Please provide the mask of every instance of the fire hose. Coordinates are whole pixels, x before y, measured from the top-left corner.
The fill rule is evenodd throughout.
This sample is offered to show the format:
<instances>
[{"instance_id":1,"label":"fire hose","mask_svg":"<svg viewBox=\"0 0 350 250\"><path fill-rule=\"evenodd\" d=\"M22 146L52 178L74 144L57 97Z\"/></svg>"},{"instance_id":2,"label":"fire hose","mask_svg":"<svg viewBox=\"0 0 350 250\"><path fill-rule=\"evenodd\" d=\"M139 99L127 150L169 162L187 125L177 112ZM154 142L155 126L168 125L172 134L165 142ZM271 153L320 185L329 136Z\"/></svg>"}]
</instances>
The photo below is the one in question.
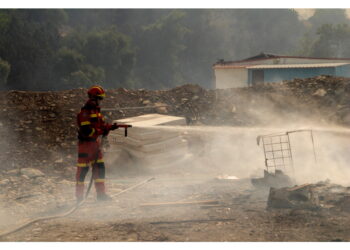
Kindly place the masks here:
<instances>
[{"instance_id":1,"label":"fire hose","mask_svg":"<svg viewBox=\"0 0 350 250\"><path fill-rule=\"evenodd\" d=\"M88 196L92 186L93 178L93 174L91 174L91 176L87 191L86 192L84 199L80 202L74 205L71 209L66 212L62 214L49 216L40 217L26 221L26 222L18 226L17 227L4 232L0 232L0 238L1 238L18 231L27 227L33 224L41 221L59 218L65 217L71 214L84 204ZM148 179L134 185L117 193L112 197L115 197L130 190L134 189L151 181L155 179L153 177ZM125 136L127 136L127 128L132 126L130 125L118 125L118 127L126 128L125 129ZM97 156L96 158L93 164L96 164L97 160Z\"/></svg>"}]
</instances>

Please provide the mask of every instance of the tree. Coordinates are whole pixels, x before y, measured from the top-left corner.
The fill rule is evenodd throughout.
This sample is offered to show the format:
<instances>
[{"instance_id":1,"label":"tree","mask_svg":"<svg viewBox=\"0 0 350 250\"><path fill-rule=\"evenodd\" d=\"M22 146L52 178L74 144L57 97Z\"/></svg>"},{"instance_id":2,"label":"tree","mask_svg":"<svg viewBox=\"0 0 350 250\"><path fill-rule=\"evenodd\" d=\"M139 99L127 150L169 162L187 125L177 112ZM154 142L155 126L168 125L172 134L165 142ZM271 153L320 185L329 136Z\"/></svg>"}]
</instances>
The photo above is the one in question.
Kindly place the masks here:
<instances>
[{"instance_id":1,"label":"tree","mask_svg":"<svg viewBox=\"0 0 350 250\"><path fill-rule=\"evenodd\" d=\"M316 9L314 15L308 19L308 21L311 25L311 32L316 33L317 33L317 31L322 25L327 24L337 25L338 24L346 24L350 25L350 21L347 17L346 14L345 9Z\"/></svg>"},{"instance_id":2,"label":"tree","mask_svg":"<svg viewBox=\"0 0 350 250\"><path fill-rule=\"evenodd\" d=\"M303 26L298 18L298 14L292 9L241 9L237 10L232 10L226 14L226 18L232 17L230 34L231 36L231 45L227 44L227 47L234 52L234 56L241 59L263 52L268 52L278 54L288 54L295 50L300 37L303 33Z\"/></svg>"},{"instance_id":3,"label":"tree","mask_svg":"<svg viewBox=\"0 0 350 250\"><path fill-rule=\"evenodd\" d=\"M58 10L50 10L16 9L14 10L4 10L1 12L2 20L7 20L1 23L0 28L0 54L2 58L11 64L11 71L8 78L8 85L16 89L47 90L51 88L49 84L54 84L53 71L52 69L54 64L56 51L58 50L60 37L59 28L65 21L64 11Z\"/></svg>"},{"instance_id":4,"label":"tree","mask_svg":"<svg viewBox=\"0 0 350 250\"><path fill-rule=\"evenodd\" d=\"M105 27L114 26L118 27L118 31L129 36L134 36L140 32L142 26L148 25L155 22L155 21L171 12L171 10L167 9L67 9L66 12L69 17L69 25L76 30L78 28L84 32L88 32L92 29L105 29Z\"/></svg>"},{"instance_id":5,"label":"tree","mask_svg":"<svg viewBox=\"0 0 350 250\"><path fill-rule=\"evenodd\" d=\"M312 56L312 52L315 41L315 37L313 36L309 33L305 33L303 37L301 39L299 43L299 47L296 50L294 54L298 56L302 56L307 57L307 56L311 57Z\"/></svg>"},{"instance_id":6,"label":"tree","mask_svg":"<svg viewBox=\"0 0 350 250\"><path fill-rule=\"evenodd\" d=\"M59 50L57 54L57 60L54 68L54 72L57 76L58 82L56 89L62 89L82 87L87 87L97 82L104 82L105 78L104 70L100 67L96 67L89 65L85 63L85 57L75 50L64 47Z\"/></svg>"},{"instance_id":7,"label":"tree","mask_svg":"<svg viewBox=\"0 0 350 250\"><path fill-rule=\"evenodd\" d=\"M131 45L130 38L116 31L115 28L110 28L106 30L91 32L87 34L86 41L82 49L82 53L86 58L87 63L94 66L103 68L105 72L106 87L120 87L128 85L128 81L131 74L134 63L134 53Z\"/></svg>"},{"instance_id":8,"label":"tree","mask_svg":"<svg viewBox=\"0 0 350 250\"><path fill-rule=\"evenodd\" d=\"M335 26L330 24L325 24L320 27L317 32L318 38L311 49L311 56L320 57L350 57L350 26L346 24L339 24Z\"/></svg>"},{"instance_id":9,"label":"tree","mask_svg":"<svg viewBox=\"0 0 350 250\"><path fill-rule=\"evenodd\" d=\"M350 21L346 14L345 9L316 9L314 14L308 20L304 21L305 28L305 32L299 43L299 47L296 53L298 55L304 56L325 57L341 57L347 54L349 42L347 36L348 28L345 28L350 25Z\"/></svg>"},{"instance_id":10,"label":"tree","mask_svg":"<svg viewBox=\"0 0 350 250\"><path fill-rule=\"evenodd\" d=\"M181 66L180 55L186 48L184 41L184 37L189 31L181 22L185 15L185 13L181 11L172 11L166 16L158 20L154 23L143 27L142 31L136 40L139 41L138 46L138 54L135 72L139 82L142 83L142 87L153 89L158 89L177 86L175 85L183 84L185 81L181 72Z\"/></svg>"},{"instance_id":11,"label":"tree","mask_svg":"<svg viewBox=\"0 0 350 250\"><path fill-rule=\"evenodd\" d=\"M227 33L226 25L231 20L222 20L218 10L183 10L186 14L181 22L188 30L184 37L184 43L186 48L181 52L179 57L180 61L181 73L184 79L188 83L193 83L201 85L204 87L211 87L213 80L213 73L212 66L218 59L226 57L227 60L230 55L230 42Z\"/></svg>"},{"instance_id":12,"label":"tree","mask_svg":"<svg viewBox=\"0 0 350 250\"><path fill-rule=\"evenodd\" d=\"M296 12L291 9L185 9L181 10L161 9L71 9L64 10L50 9L0 9L0 57L11 66L7 80L7 85L15 89L45 90L80 87L97 81L108 88L125 87L137 87L155 89L169 88L186 83L196 83L208 88L211 84L213 71L212 66L218 59L238 60L263 52L294 55L297 48L299 55L318 56L348 56L348 28L337 24L349 24L343 9L316 10L315 15L307 20L300 21ZM326 21L331 27L321 27Z\"/></svg>"},{"instance_id":13,"label":"tree","mask_svg":"<svg viewBox=\"0 0 350 250\"><path fill-rule=\"evenodd\" d=\"M134 62L135 53L131 43L131 39L125 35L117 31L115 27L108 27L102 30L95 30L88 32L84 32L79 28L76 30L71 30L69 34L61 41L64 48L60 50L59 59L56 65L56 72L64 78L64 82L61 86L80 86L86 83L91 84L98 82L106 87L114 88L119 87L131 87L132 81L132 73ZM79 83L81 81L85 83Z\"/></svg>"},{"instance_id":14,"label":"tree","mask_svg":"<svg viewBox=\"0 0 350 250\"><path fill-rule=\"evenodd\" d=\"M68 47L63 47L58 51L57 56L56 62L54 70L58 77L62 76L66 76L73 72L78 71L83 63L84 61L84 56L75 50L67 48Z\"/></svg>"},{"instance_id":15,"label":"tree","mask_svg":"<svg viewBox=\"0 0 350 250\"><path fill-rule=\"evenodd\" d=\"M62 83L65 88L76 88L81 87L86 88L90 87L90 86L98 83L100 86L104 81L105 77L105 73L103 69L100 67L95 67L91 65L86 64L81 66L81 69L78 70L70 73L65 77L62 79Z\"/></svg>"}]
</instances>

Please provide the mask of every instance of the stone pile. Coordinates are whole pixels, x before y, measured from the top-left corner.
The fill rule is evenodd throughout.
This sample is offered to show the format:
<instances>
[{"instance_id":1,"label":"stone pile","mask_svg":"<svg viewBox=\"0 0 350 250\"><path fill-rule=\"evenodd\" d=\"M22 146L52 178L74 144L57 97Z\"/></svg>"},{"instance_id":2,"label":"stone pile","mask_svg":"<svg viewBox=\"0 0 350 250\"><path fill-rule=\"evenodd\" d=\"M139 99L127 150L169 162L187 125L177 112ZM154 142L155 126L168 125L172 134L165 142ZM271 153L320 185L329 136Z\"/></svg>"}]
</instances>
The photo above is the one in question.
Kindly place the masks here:
<instances>
[{"instance_id":1,"label":"stone pile","mask_svg":"<svg viewBox=\"0 0 350 250\"><path fill-rule=\"evenodd\" d=\"M220 90L216 90L216 99L215 106L209 112L212 116L212 124L223 123L229 125L251 126L258 125L271 125L280 122L285 123L289 121L301 120L306 118L316 122L326 124L330 122L343 125L350 125L350 119L349 115L350 109L350 79L348 78L325 76L317 76L319 77L304 79L298 79L277 83L272 83L258 84L252 87Z\"/></svg>"},{"instance_id":2,"label":"stone pile","mask_svg":"<svg viewBox=\"0 0 350 250\"><path fill-rule=\"evenodd\" d=\"M122 88L107 90L107 97L102 104L104 114L109 121L152 113L156 113L186 117L187 124L206 125L251 126L274 125L278 122L294 121L298 118L312 119L319 124L330 122L343 125L350 124L350 79L337 77L322 76L308 79L297 79L287 82L256 85L252 87L220 90L206 90L197 85L189 84L166 90L151 91L142 89L132 90ZM2 163L1 169L7 169L31 167L47 170L60 171L69 175L70 168L75 165L76 155L76 115L86 99L86 89L75 89L66 91L48 92L12 91L0 92L0 109L2 113L0 121L1 148L0 159Z\"/></svg>"}]
</instances>

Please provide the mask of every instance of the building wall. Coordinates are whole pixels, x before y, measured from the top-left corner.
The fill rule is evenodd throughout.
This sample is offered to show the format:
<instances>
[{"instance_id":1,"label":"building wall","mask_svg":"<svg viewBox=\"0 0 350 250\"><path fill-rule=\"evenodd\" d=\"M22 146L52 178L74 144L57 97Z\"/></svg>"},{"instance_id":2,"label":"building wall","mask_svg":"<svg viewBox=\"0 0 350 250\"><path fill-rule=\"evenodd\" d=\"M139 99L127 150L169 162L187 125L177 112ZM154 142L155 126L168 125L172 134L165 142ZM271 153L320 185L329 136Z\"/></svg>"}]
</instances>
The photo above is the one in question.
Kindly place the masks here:
<instances>
[{"instance_id":1,"label":"building wall","mask_svg":"<svg viewBox=\"0 0 350 250\"><path fill-rule=\"evenodd\" d=\"M296 78L307 78L314 77L320 75L335 75L335 68L333 67L329 67L327 68L299 68L277 69L264 69L264 82L279 82L283 80L292 80Z\"/></svg>"},{"instance_id":2,"label":"building wall","mask_svg":"<svg viewBox=\"0 0 350 250\"><path fill-rule=\"evenodd\" d=\"M341 66L336 68L336 72L335 75L341 77L350 77L350 65L343 65L345 66Z\"/></svg>"},{"instance_id":3,"label":"building wall","mask_svg":"<svg viewBox=\"0 0 350 250\"><path fill-rule=\"evenodd\" d=\"M240 69L215 69L215 83L217 89L221 89L239 87L246 87L248 83L248 74L247 69L243 68L238 68Z\"/></svg>"},{"instance_id":4,"label":"building wall","mask_svg":"<svg viewBox=\"0 0 350 250\"><path fill-rule=\"evenodd\" d=\"M214 68L215 76L215 88L224 89L224 88L245 87L252 84L252 71L255 69L246 69L244 66L251 65L262 65L285 64L302 64L333 63L343 63L350 62L350 60L340 60L320 59L298 58L269 58L271 59L257 60L248 62L236 63L233 66L245 65L241 68ZM308 78L320 75L329 75L346 77L350 77L350 65L346 65L344 66L321 68L308 68L264 69L264 82L278 82L284 80L291 80L297 78Z\"/></svg>"}]
</instances>

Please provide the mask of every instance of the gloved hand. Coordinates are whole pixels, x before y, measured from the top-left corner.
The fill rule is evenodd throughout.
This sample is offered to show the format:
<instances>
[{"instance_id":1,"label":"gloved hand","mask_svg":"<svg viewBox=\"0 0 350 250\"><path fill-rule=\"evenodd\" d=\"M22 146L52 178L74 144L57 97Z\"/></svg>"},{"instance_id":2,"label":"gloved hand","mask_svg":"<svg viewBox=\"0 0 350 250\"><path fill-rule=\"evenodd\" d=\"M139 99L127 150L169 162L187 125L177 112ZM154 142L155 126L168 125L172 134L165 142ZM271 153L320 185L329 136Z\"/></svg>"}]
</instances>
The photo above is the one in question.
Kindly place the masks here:
<instances>
[{"instance_id":1,"label":"gloved hand","mask_svg":"<svg viewBox=\"0 0 350 250\"><path fill-rule=\"evenodd\" d=\"M115 123L111 125L110 130L114 130L119 128L118 127L117 123Z\"/></svg>"},{"instance_id":2,"label":"gloved hand","mask_svg":"<svg viewBox=\"0 0 350 250\"><path fill-rule=\"evenodd\" d=\"M108 129L104 129L103 131L103 135L102 133L103 137L106 137L108 135L109 131Z\"/></svg>"}]
</instances>

